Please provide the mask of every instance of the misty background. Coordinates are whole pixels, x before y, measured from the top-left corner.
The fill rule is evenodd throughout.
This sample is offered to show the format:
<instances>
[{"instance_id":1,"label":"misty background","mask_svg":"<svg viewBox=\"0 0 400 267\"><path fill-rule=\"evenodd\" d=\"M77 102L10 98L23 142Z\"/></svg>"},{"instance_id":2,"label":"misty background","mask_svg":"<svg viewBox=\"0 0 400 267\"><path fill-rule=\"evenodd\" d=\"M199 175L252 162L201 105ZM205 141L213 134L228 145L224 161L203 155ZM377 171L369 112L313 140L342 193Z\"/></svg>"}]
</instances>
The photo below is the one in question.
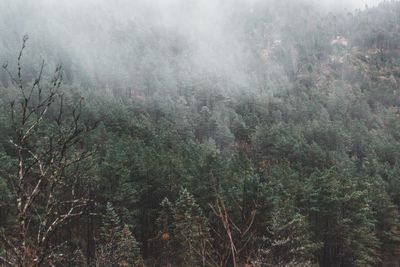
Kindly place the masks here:
<instances>
[{"instance_id":1,"label":"misty background","mask_svg":"<svg viewBox=\"0 0 400 267\"><path fill-rule=\"evenodd\" d=\"M288 44L287 39L292 36L285 37L282 30L295 25L301 29L313 26L297 12L299 8L317 16L331 12L351 12L378 4L378 0L323 1L223 0L218 1L212 0L138 0L134 1L124 0L109 1L105 0L75 0L63 1L41 0L36 1L20 0L2 0L0 4L0 30L1 34L0 51L0 62L13 62L20 47L22 36L27 33L30 38L24 61L31 69L40 64L41 60L45 60L49 70L62 62L67 80L89 87L127 87L145 90L152 83L151 87L174 92L181 85L186 86L197 85L208 80L212 84L214 79L226 82L217 84L225 90L250 89L256 87L254 76L259 55L274 44L284 46ZM284 79L284 75L275 63L276 72ZM258 21L261 16L264 26Z\"/></svg>"}]
</instances>

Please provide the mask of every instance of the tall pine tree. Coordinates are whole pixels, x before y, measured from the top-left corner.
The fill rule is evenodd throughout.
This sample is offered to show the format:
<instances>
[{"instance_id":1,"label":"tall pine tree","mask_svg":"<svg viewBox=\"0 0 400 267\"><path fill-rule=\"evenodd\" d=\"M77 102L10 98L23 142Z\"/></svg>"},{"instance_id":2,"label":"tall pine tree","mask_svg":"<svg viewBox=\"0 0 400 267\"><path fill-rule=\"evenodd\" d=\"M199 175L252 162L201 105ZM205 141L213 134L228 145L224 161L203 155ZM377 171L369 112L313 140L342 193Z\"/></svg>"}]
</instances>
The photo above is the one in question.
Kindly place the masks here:
<instances>
[{"instance_id":1,"label":"tall pine tree","mask_svg":"<svg viewBox=\"0 0 400 267\"><path fill-rule=\"evenodd\" d=\"M144 266L142 257L141 257L139 245L138 243L127 226L122 227L121 222L111 203L107 203L106 210L104 217L97 249L97 266L102 267L133 266L137 267Z\"/></svg>"},{"instance_id":2,"label":"tall pine tree","mask_svg":"<svg viewBox=\"0 0 400 267\"><path fill-rule=\"evenodd\" d=\"M207 225L207 221L203 214L202 210L196 202L193 196L185 189L181 189L179 196L176 202L173 215L174 223L173 236L177 251L180 252L176 259L177 260L176 264L179 266L207 266L210 258L210 238L209 229Z\"/></svg>"}]
</instances>

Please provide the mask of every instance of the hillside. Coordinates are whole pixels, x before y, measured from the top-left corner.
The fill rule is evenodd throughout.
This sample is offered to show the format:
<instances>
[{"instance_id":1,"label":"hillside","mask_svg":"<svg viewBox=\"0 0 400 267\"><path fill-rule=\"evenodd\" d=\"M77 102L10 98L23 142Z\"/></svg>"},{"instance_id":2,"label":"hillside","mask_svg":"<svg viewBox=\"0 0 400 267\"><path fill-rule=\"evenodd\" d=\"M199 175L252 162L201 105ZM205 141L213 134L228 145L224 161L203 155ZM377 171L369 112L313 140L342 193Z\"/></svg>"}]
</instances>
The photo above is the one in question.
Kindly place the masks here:
<instances>
[{"instance_id":1,"label":"hillside","mask_svg":"<svg viewBox=\"0 0 400 267\"><path fill-rule=\"evenodd\" d=\"M0 48L6 61L0 80L0 266L333 266L400 266L400 1L386 1L376 6L350 12L325 12L310 4L287 1L258 1L250 8L240 2L234 5L223 2L228 15L223 19L211 13L203 26L195 12L181 15L186 24L172 25L142 24L145 16L155 17L150 8L133 22L123 23L111 12L100 13L116 20L95 40L102 43L90 50L93 35L72 40L73 45L64 44L56 38L50 45L35 35L8 44L3 39ZM69 37L77 25L69 24L58 30ZM96 28L98 20L82 25L82 32ZM3 16L3 26L11 32L11 22ZM38 50L47 63L41 72ZM23 46L20 59L15 43ZM214 24L212 35L204 29ZM31 21L41 21L41 16L34 16ZM46 20L54 22L51 14Z\"/></svg>"}]
</instances>

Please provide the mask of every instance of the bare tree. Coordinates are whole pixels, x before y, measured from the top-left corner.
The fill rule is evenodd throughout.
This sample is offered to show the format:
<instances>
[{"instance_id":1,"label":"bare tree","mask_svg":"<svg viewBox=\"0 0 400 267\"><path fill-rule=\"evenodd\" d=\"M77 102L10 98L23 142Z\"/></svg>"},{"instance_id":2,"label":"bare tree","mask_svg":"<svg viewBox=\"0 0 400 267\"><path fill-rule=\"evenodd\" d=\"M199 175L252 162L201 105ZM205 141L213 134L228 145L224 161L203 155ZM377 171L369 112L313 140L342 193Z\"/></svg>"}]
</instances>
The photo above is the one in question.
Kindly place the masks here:
<instances>
[{"instance_id":1,"label":"bare tree","mask_svg":"<svg viewBox=\"0 0 400 267\"><path fill-rule=\"evenodd\" d=\"M220 191L216 181L214 187L216 197L214 204L210 204L210 207L217 219L218 225L216 225L217 228L213 230L219 239L219 243L221 247L218 257L219 259L219 266L227 266L230 261L232 266L250 266L251 256L255 255L258 249L253 243L255 239L257 232L255 220L260 206L260 193L257 192L250 206L250 207L233 197L234 208L240 212L240 220L236 221L232 218L234 217L225 205L225 199L223 195ZM245 186L243 186L242 199L245 199Z\"/></svg>"},{"instance_id":2,"label":"bare tree","mask_svg":"<svg viewBox=\"0 0 400 267\"><path fill-rule=\"evenodd\" d=\"M58 240L57 236L64 227L74 219L82 215L89 200L85 196L85 190L79 186L84 175L83 164L92 154L84 145L84 137L97 126L87 126L81 119L82 106L85 99L80 98L77 104L66 103L66 98L60 89L62 82L62 70L59 65L56 69L54 75L46 84L43 80L44 61L39 72L33 82L29 83L23 80L21 61L28 37L24 35L22 47L18 55L16 76L10 72L7 64L3 65L4 70L8 73L17 90L17 96L10 104L10 118L13 134L9 141L15 149L15 171L5 174L15 203L15 210L16 221L15 226L2 232L0 239L7 252L8 257L0 257L0 263L12 266L32 266L53 265L63 254L61 248L67 244L63 241Z\"/></svg>"}]
</instances>

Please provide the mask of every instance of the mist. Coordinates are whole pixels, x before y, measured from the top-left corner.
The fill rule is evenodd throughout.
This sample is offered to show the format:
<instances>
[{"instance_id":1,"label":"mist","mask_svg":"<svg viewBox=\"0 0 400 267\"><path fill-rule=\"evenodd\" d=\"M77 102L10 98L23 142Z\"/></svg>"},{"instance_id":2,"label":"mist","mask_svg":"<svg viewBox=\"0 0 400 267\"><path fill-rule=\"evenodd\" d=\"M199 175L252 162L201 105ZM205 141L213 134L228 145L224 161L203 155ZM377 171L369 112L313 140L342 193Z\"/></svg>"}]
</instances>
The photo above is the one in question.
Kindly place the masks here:
<instances>
[{"instance_id":1,"label":"mist","mask_svg":"<svg viewBox=\"0 0 400 267\"><path fill-rule=\"evenodd\" d=\"M378 1L355 0L351 1L264 1L260 0L244 1L236 0L226 1L138 0L134 1L122 0L111 1L103 0L77 0L61 1L41 0L37 1L17 0L3 0L0 4L0 27L2 34L0 46L2 61L12 61L12 55L17 54L23 34L28 34L30 39L27 51L31 66L44 59L51 68L60 63L64 65L68 80L74 82L84 83L88 86L115 87L143 87L147 79L153 80L159 89L175 91L180 82L200 83L213 77L222 77L230 84L220 85L231 90L251 87L252 77L251 60L254 60L254 47L262 48L265 38L249 45L248 37L253 34L250 25L260 9L269 12L265 17L266 23L270 24L269 32L264 31L264 36L274 36L279 39L281 27L298 19L293 12L299 7L325 13L346 9L350 12L357 8L362 9L367 5L372 6Z\"/></svg>"}]
</instances>

